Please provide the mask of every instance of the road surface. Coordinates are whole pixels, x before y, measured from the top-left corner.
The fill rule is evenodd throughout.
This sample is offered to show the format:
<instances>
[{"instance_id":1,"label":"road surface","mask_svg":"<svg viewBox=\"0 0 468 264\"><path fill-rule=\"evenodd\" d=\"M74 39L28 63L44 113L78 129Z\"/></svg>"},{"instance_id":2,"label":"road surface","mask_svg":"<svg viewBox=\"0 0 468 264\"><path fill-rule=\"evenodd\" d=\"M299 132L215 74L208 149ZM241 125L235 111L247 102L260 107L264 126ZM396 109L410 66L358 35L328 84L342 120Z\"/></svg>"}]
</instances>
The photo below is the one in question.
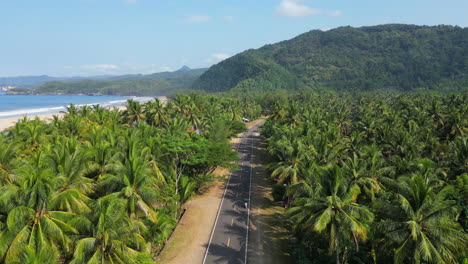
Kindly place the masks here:
<instances>
[{"instance_id":1,"label":"road surface","mask_svg":"<svg viewBox=\"0 0 468 264\"><path fill-rule=\"evenodd\" d=\"M240 159L238 163L240 168L231 174L228 180L222 201L218 213L204 259L202 264L216 264L221 263L236 264L247 263L247 253L249 229L248 231L250 211L250 198L252 167L252 156L255 139L254 135L261 123L254 126L245 132L240 142L237 147Z\"/></svg>"}]
</instances>

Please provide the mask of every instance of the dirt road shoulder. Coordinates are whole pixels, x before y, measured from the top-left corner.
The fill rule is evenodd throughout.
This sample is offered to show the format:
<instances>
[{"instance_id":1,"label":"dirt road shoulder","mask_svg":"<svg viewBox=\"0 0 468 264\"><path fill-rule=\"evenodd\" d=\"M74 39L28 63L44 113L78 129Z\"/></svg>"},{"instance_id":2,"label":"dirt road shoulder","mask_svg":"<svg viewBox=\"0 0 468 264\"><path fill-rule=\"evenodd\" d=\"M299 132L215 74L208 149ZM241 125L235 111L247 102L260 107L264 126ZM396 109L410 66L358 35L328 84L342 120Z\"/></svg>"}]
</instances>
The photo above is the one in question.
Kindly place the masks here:
<instances>
[{"instance_id":1,"label":"dirt road shoulder","mask_svg":"<svg viewBox=\"0 0 468 264\"><path fill-rule=\"evenodd\" d=\"M167 264L198 264L202 263L206 249L216 217L217 213L224 191L226 180L226 176L216 180L212 187L205 193L199 196L194 197L184 206L187 210L185 214L179 223L168 243L158 258L158 263ZM216 169L215 174L219 176L226 175L229 173L226 169ZM249 122L246 126L249 128L259 123L262 119ZM237 136L239 137L231 139L231 143L238 143L242 135Z\"/></svg>"}]
</instances>

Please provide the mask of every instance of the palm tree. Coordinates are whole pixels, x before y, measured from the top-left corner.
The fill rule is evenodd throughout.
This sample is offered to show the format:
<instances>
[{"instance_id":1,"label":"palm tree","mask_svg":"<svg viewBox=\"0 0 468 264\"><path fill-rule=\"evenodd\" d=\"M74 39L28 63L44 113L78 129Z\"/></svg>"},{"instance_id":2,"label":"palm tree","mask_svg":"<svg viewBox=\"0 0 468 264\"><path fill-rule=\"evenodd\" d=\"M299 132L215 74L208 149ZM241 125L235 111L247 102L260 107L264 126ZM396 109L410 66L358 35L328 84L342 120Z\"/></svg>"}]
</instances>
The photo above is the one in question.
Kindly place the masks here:
<instances>
[{"instance_id":1,"label":"palm tree","mask_svg":"<svg viewBox=\"0 0 468 264\"><path fill-rule=\"evenodd\" d=\"M78 233L77 229L68 224L75 215L68 212L51 210L50 201L57 187L52 171L46 167L42 153L39 152L33 155L33 159L31 163L23 165L16 178L16 181L12 184L4 186L1 190L2 194L0 198L10 202L10 207L14 208L9 212L6 222L6 228L1 231L0 236L0 259L4 259L5 263L10 263L21 262L24 250L32 250L37 253L41 250L46 250L53 252L50 258L56 258L59 253L59 249L66 254L71 248L71 242L69 235Z\"/></svg>"},{"instance_id":2,"label":"palm tree","mask_svg":"<svg viewBox=\"0 0 468 264\"><path fill-rule=\"evenodd\" d=\"M37 117L33 120L29 120L25 117L21 122L18 122L23 124L17 124L16 128L20 128L19 132L16 136L17 140L20 140L23 144L26 143L24 147L34 149L38 148L39 144L44 136L45 128L45 123Z\"/></svg>"},{"instance_id":3,"label":"palm tree","mask_svg":"<svg viewBox=\"0 0 468 264\"><path fill-rule=\"evenodd\" d=\"M456 221L456 213L453 201L445 198L450 189L445 189L435 194L432 186L426 183L425 179L420 175L414 175L410 178L405 179L402 183L402 187L394 203L399 213L394 215L390 220L383 220L377 224L377 228L382 232L386 238L384 241L384 248L394 248L394 263L457 263L457 255L464 251L468 242L467 234L462 230L460 225Z\"/></svg>"},{"instance_id":4,"label":"palm tree","mask_svg":"<svg viewBox=\"0 0 468 264\"><path fill-rule=\"evenodd\" d=\"M139 222L133 222L128 217L126 213L126 201L112 196L107 196L98 200L92 218L92 231L90 235L77 241L71 264L92 263L100 264L113 263L143 263L139 261L142 254L138 251L146 251L147 247L146 242L141 233L145 230L145 226Z\"/></svg>"},{"instance_id":5,"label":"palm tree","mask_svg":"<svg viewBox=\"0 0 468 264\"><path fill-rule=\"evenodd\" d=\"M131 135L127 137L127 146L125 158L116 171L115 175L109 174L102 178L100 184L104 185L108 192L112 192L127 201L127 211L132 219L138 219L140 212L152 221L156 221L157 215L154 208L158 203L157 185L158 181L164 181L164 177L155 163L149 160L150 150L148 147L144 147L135 135Z\"/></svg>"},{"instance_id":6,"label":"palm tree","mask_svg":"<svg viewBox=\"0 0 468 264\"><path fill-rule=\"evenodd\" d=\"M168 122L169 116L166 111L166 110L162 101L158 99L153 100L155 101L150 101L146 103L145 108L145 116L147 117L147 121L150 125L157 126L163 125L167 123Z\"/></svg>"},{"instance_id":7,"label":"palm tree","mask_svg":"<svg viewBox=\"0 0 468 264\"><path fill-rule=\"evenodd\" d=\"M301 231L312 231L321 234L329 241L329 250L335 253L337 264L346 262L347 251L352 243L357 251L359 250L359 242L367 240L369 228L369 224L373 219L373 215L368 208L358 204L354 201L359 192L358 188L350 186L342 174L342 169L336 165L330 165L323 169L321 173L315 176L310 183L303 182L292 188L299 188L293 206L287 211L287 215L292 219L296 230ZM341 252L343 254L340 259Z\"/></svg>"},{"instance_id":8,"label":"palm tree","mask_svg":"<svg viewBox=\"0 0 468 264\"><path fill-rule=\"evenodd\" d=\"M60 113L64 113L66 119L67 118L71 116L77 116L79 113L79 109L75 104L71 103L70 105L65 107L66 109L66 111L60 111Z\"/></svg>"},{"instance_id":9,"label":"palm tree","mask_svg":"<svg viewBox=\"0 0 468 264\"><path fill-rule=\"evenodd\" d=\"M269 166L269 168L273 170L271 176L276 179L278 184L288 183L295 184L300 180L300 171L304 166L304 164L307 153L305 150L304 146L300 140L296 140L290 144L290 143L283 140L281 145L282 147L278 153L280 161Z\"/></svg>"},{"instance_id":10,"label":"palm tree","mask_svg":"<svg viewBox=\"0 0 468 264\"><path fill-rule=\"evenodd\" d=\"M0 135L0 186L6 185L7 184L12 183L12 171L15 167L14 164L16 157L16 148L17 148L14 143L9 142L6 137Z\"/></svg>"},{"instance_id":11,"label":"palm tree","mask_svg":"<svg viewBox=\"0 0 468 264\"><path fill-rule=\"evenodd\" d=\"M93 189L93 182L91 179L84 177L84 164L86 164L87 158L77 139L73 137L63 138L65 137L58 137L55 142L55 147L51 149L51 153L48 157L49 164L56 174L60 183L60 190L72 189L76 189L84 194L90 194Z\"/></svg>"},{"instance_id":12,"label":"palm tree","mask_svg":"<svg viewBox=\"0 0 468 264\"><path fill-rule=\"evenodd\" d=\"M379 192L381 188L380 184L376 177L369 177L367 167L367 163L364 159L358 158L357 154L354 152L352 157L347 157L347 158L344 164L344 171L348 178L351 188L358 188L360 192L356 194L364 193L369 199L374 200L375 198L375 194ZM355 196L354 199L358 199Z\"/></svg>"},{"instance_id":13,"label":"palm tree","mask_svg":"<svg viewBox=\"0 0 468 264\"><path fill-rule=\"evenodd\" d=\"M140 102L129 99L127 102L126 109L123 114L127 120L128 124L132 125L133 124L138 123L146 119L146 117L144 113L143 108Z\"/></svg>"}]
</instances>

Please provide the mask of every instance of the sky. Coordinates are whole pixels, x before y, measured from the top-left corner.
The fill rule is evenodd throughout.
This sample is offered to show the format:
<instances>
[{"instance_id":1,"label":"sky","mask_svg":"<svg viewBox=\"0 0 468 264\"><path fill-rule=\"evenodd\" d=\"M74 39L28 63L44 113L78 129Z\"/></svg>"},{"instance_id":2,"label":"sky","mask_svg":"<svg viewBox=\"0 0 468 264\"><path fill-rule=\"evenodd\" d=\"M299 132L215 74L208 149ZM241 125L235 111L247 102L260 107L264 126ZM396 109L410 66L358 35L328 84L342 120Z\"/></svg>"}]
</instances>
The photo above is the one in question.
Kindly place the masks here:
<instances>
[{"instance_id":1,"label":"sky","mask_svg":"<svg viewBox=\"0 0 468 264\"><path fill-rule=\"evenodd\" d=\"M468 0L261 0L0 0L0 77L34 75L71 76L111 75L140 73L144 74L176 70L184 65L194 68L208 67L239 52L288 39L315 29L327 30L341 26L363 26L394 23L425 25L449 24L468 27Z\"/></svg>"}]
</instances>

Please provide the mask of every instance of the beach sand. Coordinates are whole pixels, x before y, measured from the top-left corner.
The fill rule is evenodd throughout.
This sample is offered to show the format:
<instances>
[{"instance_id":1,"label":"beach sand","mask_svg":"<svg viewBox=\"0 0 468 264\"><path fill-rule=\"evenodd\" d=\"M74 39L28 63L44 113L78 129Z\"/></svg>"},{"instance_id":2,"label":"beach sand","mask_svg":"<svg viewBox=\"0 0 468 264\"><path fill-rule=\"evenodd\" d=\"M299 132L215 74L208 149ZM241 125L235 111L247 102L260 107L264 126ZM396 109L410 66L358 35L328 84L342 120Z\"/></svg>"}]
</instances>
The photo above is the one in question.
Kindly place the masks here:
<instances>
[{"instance_id":1,"label":"beach sand","mask_svg":"<svg viewBox=\"0 0 468 264\"><path fill-rule=\"evenodd\" d=\"M0 118L0 131L3 131L15 125L17 121L18 121L24 118L24 116L20 116L22 117L14 117ZM47 113L49 114L30 115L26 116L31 120L37 117L42 120L49 121L53 118L54 115L58 115L59 117L63 117L64 113ZM116 106L116 108L117 108L121 111L125 110L127 108L124 106Z\"/></svg>"},{"instance_id":2,"label":"beach sand","mask_svg":"<svg viewBox=\"0 0 468 264\"><path fill-rule=\"evenodd\" d=\"M23 116L19 117L16 117L0 118L0 131L3 131L15 125L17 121L18 121L24 118ZM61 113L49 113L51 114L46 114L34 115L26 116L30 119L34 119L37 117L42 120L44 120L48 121L52 119L54 115L63 116L63 114Z\"/></svg>"},{"instance_id":3,"label":"beach sand","mask_svg":"<svg viewBox=\"0 0 468 264\"><path fill-rule=\"evenodd\" d=\"M19 117L14 117L0 118L0 131L3 131L15 125L17 121L21 120L25 116L21 116ZM34 119L37 117L42 120L50 121L53 117L54 115L58 115L59 117L63 117L63 113L47 113L49 114L30 115L26 116L30 119ZM118 106L112 106L108 108L116 108L122 111L126 109L126 105L122 105ZM164 103L167 102L167 97L163 96L158 96L157 98L163 101Z\"/></svg>"}]
</instances>

